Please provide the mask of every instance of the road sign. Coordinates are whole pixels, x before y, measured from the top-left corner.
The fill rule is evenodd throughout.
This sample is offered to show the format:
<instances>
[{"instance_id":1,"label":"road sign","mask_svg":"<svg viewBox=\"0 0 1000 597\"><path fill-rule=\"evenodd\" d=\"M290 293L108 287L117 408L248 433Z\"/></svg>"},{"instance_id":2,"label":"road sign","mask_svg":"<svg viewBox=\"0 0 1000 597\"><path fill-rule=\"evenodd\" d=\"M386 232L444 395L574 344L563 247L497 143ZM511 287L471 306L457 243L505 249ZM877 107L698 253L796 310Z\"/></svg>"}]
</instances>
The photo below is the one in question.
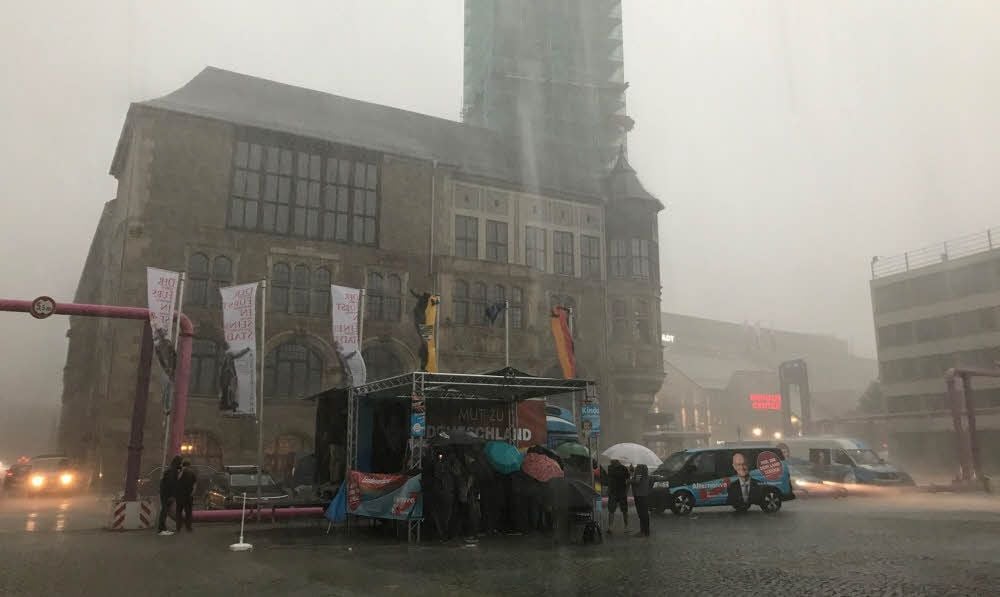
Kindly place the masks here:
<instances>
[{"instance_id":1,"label":"road sign","mask_svg":"<svg viewBox=\"0 0 1000 597\"><path fill-rule=\"evenodd\" d=\"M30 314L37 319L44 319L55 313L56 307L56 303L51 297L45 296L40 296L32 301L30 309Z\"/></svg>"},{"instance_id":2,"label":"road sign","mask_svg":"<svg viewBox=\"0 0 1000 597\"><path fill-rule=\"evenodd\" d=\"M600 435L600 408L599 403L595 402L582 405L582 429L590 435Z\"/></svg>"}]
</instances>

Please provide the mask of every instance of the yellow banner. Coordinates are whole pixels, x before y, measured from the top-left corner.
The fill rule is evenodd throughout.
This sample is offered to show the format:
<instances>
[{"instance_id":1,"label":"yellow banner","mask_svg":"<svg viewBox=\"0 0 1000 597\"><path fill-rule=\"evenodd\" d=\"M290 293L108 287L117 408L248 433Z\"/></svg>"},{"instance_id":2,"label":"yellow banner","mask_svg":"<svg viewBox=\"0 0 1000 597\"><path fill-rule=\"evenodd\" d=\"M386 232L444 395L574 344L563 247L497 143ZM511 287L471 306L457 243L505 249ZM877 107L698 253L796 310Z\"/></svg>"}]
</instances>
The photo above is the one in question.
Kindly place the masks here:
<instances>
[{"instance_id":1,"label":"yellow banner","mask_svg":"<svg viewBox=\"0 0 1000 597\"><path fill-rule=\"evenodd\" d=\"M425 311L425 330L424 339L426 346L427 354L427 358L425 371L434 373L438 372L436 337L437 310L440 299L439 295L432 295L428 301Z\"/></svg>"}]
</instances>

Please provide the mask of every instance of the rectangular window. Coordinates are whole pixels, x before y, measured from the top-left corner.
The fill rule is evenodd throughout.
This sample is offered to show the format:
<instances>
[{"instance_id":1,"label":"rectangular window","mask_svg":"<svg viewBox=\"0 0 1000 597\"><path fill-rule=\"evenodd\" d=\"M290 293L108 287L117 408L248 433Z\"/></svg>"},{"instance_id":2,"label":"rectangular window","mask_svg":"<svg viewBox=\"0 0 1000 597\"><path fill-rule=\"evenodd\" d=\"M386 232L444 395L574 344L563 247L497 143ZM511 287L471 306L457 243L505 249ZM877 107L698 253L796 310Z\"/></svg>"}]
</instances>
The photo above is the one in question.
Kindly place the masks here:
<instances>
[{"instance_id":1,"label":"rectangular window","mask_svg":"<svg viewBox=\"0 0 1000 597\"><path fill-rule=\"evenodd\" d=\"M523 324L523 290L519 287L511 287L510 310L509 314L510 318L510 326L515 329L520 329Z\"/></svg>"},{"instance_id":2,"label":"rectangular window","mask_svg":"<svg viewBox=\"0 0 1000 597\"><path fill-rule=\"evenodd\" d=\"M229 227L291 235L304 238L375 245L377 236L377 198L379 173L377 163L327 156L314 147L307 151L292 148L239 141L234 156L234 174L229 211Z\"/></svg>"},{"instance_id":3,"label":"rectangular window","mask_svg":"<svg viewBox=\"0 0 1000 597\"><path fill-rule=\"evenodd\" d=\"M473 217L458 215L455 220L455 256L472 259L478 259L478 219Z\"/></svg>"},{"instance_id":4,"label":"rectangular window","mask_svg":"<svg viewBox=\"0 0 1000 597\"><path fill-rule=\"evenodd\" d=\"M486 222L486 260L504 263L508 263L508 223L488 220Z\"/></svg>"},{"instance_id":5,"label":"rectangular window","mask_svg":"<svg viewBox=\"0 0 1000 597\"><path fill-rule=\"evenodd\" d=\"M626 305L624 301L620 300L615 300L612 304L612 335L614 339L620 341L626 339L627 318Z\"/></svg>"},{"instance_id":6,"label":"rectangular window","mask_svg":"<svg viewBox=\"0 0 1000 597\"><path fill-rule=\"evenodd\" d=\"M525 230L525 265L531 268L541 271L547 271L546 264L546 237L544 229L527 226Z\"/></svg>"},{"instance_id":7,"label":"rectangular window","mask_svg":"<svg viewBox=\"0 0 1000 597\"><path fill-rule=\"evenodd\" d=\"M600 278L601 274L600 239L597 237L581 235L581 273L583 277L592 278Z\"/></svg>"},{"instance_id":8,"label":"rectangular window","mask_svg":"<svg viewBox=\"0 0 1000 597\"><path fill-rule=\"evenodd\" d=\"M650 278L650 260L649 241L640 239L632 239L632 252L631 257L632 261L631 274L633 278L646 280Z\"/></svg>"},{"instance_id":9,"label":"rectangular window","mask_svg":"<svg viewBox=\"0 0 1000 597\"><path fill-rule=\"evenodd\" d=\"M568 232L561 232L557 231L553 233L554 267L554 273L564 275L573 275L575 271L574 264L574 247L573 234Z\"/></svg>"},{"instance_id":10,"label":"rectangular window","mask_svg":"<svg viewBox=\"0 0 1000 597\"><path fill-rule=\"evenodd\" d=\"M616 278L625 278L628 274L628 245L626 240L612 240L610 244L610 276Z\"/></svg>"}]
</instances>

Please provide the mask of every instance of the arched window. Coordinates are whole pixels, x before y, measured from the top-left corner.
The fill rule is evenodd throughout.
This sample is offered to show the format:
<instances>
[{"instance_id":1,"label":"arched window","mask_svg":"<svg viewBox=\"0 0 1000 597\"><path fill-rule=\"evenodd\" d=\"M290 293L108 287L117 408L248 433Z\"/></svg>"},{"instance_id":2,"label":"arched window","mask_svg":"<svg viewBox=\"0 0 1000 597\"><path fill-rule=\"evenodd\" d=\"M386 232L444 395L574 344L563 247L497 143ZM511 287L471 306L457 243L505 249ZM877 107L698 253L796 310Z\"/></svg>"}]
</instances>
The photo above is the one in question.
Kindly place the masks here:
<instances>
[{"instance_id":1,"label":"arched window","mask_svg":"<svg viewBox=\"0 0 1000 597\"><path fill-rule=\"evenodd\" d=\"M322 388L323 360L319 353L308 346L293 340L281 345L267 355L265 362L264 392L266 398L299 398L318 393Z\"/></svg>"},{"instance_id":2,"label":"arched window","mask_svg":"<svg viewBox=\"0 0 1000 597\"><path fill-rule=\"evenodd\" d=\"M365 299L366 309L366 319L374 321L399 321L401 317L402 281L400 276L393 274L385 274L381 272L371 271L368 275L368 280Z\"/></svg>"},{"instance_id":3,"label":"arched window","mask_svg":"<svg viewBox=\"0 0 1000 597\"><path fill-rule=\"evenodd\" d=\"M330 315L330 273L328 269L320 267L314 270L312 274L312 287L310 299L310 310L313 315Z\"/></svg>"},{"instance_id":4,"label":"arched window","mask_svg":"<svg viewBox=\"0 0 1000 597\"><path fill-rule=\"evenodd\" d=\"M483 325L486 321L486 284L479 282L473 284L471 289L469 323L475 325Z\"/></svg>"},{"instance_id":5,"label":"arched window","mask_svg":"<svg viewBox=\"0 0 1000 597\"><path fill-rule=\"evenodd\" d=\"M215 342L205 339L194 339L192 346L190 381L190 394L208 396L217 394L217 381L219 370L219 349Z\"/></svg>"},{"instance_id":6,"label":"arched window","mask_svg":"<svg viewBox=\"0 0 1000 597\"><path fill-rule=\"evenodd\" d=\"M195 253L190 256L188 264L187 281L187 295L185 301L185 305L205 305L207 301L208 291L209 269L209 260L203 253Z\"/></svg>"},{"instance_id":7,"label":"arched window","mask_svg":"<svg viewBox=\"0 0 1000 597\"><path fill-rule=\"evenodd\" d=\"M209 304L217 306L221 304L221 295L219 289L225 287L232 285L233 279L233 271L232 262L228 257L222 256L218 256L213 260L210 292L208 299Z\"/></svg>"},{"instance_id":8,"label":"arched window","mask_svg":"<svg viewBox=\"0 0 1000 597\"><path fill-rule=\"evenodd\" d=\"M457 280L454 285L452 299L454 311L454 322L457 324L469 324L469 286L465 281Z\"/></svg>"},{"instance_id":9,"label":"arched window","mask_svg":"<svg viewBox=\"0 0 1000 597\"><path fill-rule=\"evenodd\" d=\"M401 361L394 352L383 346L374 346L363 351L362 355L365 362L367 374L369 380L378 380L402 374L406 372Z\"/></svg>"},{"instance_id":10,"label":"arched window","mask_svg":"<svg viewBox=\"0 0 1000 597\"><path fill-rule=\"evenodd\" d=\"M309 314L309 306L310 272L307 266L300 264L295 266L293 275L292 286L292 313L299 314Z\"/></svg>"},{"instance_id":11,"label":"arched window","mask_svg":"<svg viewBox=\"0 0 1000 597\"><path fill-rule=\"evenodd\" d=\"M289 266L284 263L275 263L272 268L271 285L271 310L278 312L287 312L289 305L291 278L291 274Z\"/></svg>"}]
</instances>

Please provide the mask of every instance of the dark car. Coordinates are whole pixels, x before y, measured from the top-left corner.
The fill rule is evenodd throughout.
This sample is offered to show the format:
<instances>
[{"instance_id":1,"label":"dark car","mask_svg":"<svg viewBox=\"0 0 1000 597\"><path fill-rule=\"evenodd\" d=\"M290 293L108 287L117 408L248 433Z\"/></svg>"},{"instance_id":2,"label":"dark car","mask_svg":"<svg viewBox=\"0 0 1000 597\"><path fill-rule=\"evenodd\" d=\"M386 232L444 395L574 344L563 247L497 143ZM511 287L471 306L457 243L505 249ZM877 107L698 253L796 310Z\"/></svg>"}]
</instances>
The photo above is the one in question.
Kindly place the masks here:
<instances>
[{"instance_id":1,"label":"dark car","mask_svg":"<svg viewBox=\"0 0 1000 597\"><path fill-rule=\"evenodd\" d=\"M30 464L24 463L19 463L10 466L5 473L3 487L5 492L13 493L21 491L26 485L30 471Z\"/></svg>"},{"instance_id":2,"label":"dark car","mask_svg":"<svg viewBox=\"0 0 1000 597\"><path fill-rule=\"evenodd\" d=\"M72 493L80 491L85 485L82 474L69 458L64 456L39 456L31 459L27 464L29 468L22 482L19 483L19 489L31 495L59 493Z\"/></svg>"},{"instance_id":3,"label":"dark car","mask_svg":"<svg viewBox=\"0 0 1000 597\"><path fill-rule=\"evenodd\" d=\"M204 509L224 509L241 508L245 493L247 506L257 505L258 472L257 466L249 465L247 466L229 466L223 467L223 471L212 476L208 490L203 499ZM261 497L261 505L277 505L287 503L290 499L290 492L277 483L269 473L265 472L260 475Z\"/></svg>"}]
</instances>

